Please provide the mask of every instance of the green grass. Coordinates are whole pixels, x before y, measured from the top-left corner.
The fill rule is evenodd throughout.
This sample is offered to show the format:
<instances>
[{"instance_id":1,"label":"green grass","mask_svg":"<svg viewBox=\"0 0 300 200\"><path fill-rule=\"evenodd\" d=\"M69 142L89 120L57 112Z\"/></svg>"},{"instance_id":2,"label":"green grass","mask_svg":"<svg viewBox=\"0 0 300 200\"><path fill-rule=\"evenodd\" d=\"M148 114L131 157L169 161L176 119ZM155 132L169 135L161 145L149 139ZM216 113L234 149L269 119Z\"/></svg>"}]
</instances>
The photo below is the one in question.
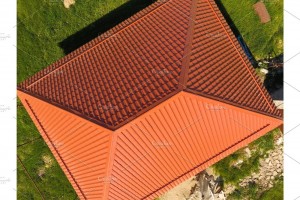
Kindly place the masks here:
<instances>
[{"instance_id":1,"label":"green grass","mask_svg":"<svg viewBox=\"0 0 300 200\"><path fill-rule=\"evenodd\" d=\"M62 170L59 165L54 158L51 152L43 140L39 140L25 146L19 147L17 151L19 157L22 161L33 180L41 191L45 199L76 199L77 196L71 185L65 176ZM18 190L18 196L22 199L26 199L24 196L24 190L27 196L36 196L36 190L29 178L27 181L23 181L24 177L23 173L19 174L18 172L18 189L21 188L21 190ZM44 174L40 177L39 174L40 170L44 170ZM43 158L47 157L51 162L45 162ZM22 167L18 162L18 170ZM30 185L34 188L27 190ZM33 198L35 199L41 199L40 198Z\"/></svg>"},{"instance_id":2,"label":"green grass","mask_svg":"<svg viewBox=\"0 0 300 200\"><path fill-rule=\"evenodd\" d=\"M223 159L214 165L212 166L215 172L223 178L225 183L229 183L234 185L238 185L240 179L242 179L247 176L254 172L258 171L259 167L259 159L266 155L268 151L274 148L274 139L280 132L277 128L271 132L251 143L248 146L251 152L251 157L249 158L246 156L246 152L242 149L235 152L229 156ZM232 164L239 160L244 160L240 165L234 165Z\"/></svg>"},{"instance_id":3,"label":"green grass","mask_svg":"<svg viewBox=\"0 0 300 200\"><path fill-rule=\"evenodd\" d=\"M260 199L263 200L283 200L284 190L283 182L283 178L282 178L278 180L274 186L270 190L266 191L265 191L260 195Z\"/></svg>"},{"instance_id":4,"label":"green grass","mask_svg":"<svg viewBox=\"0 0 300 200\"><path fill-rule=\"evenodd\" d=\"M244 187L239 187L231 194L226 198L229 200L245 200L243 199L252 200L258 200L256 199L263 200L283 200L283 179L282 177L277 180L276 181L275 185L271 188L270 189L264 190L254 183L250 183L248 186Z\"/></svg>"},{"instance_id":5,"label":"green grass","mask_svg":"<svg viewBox=\"0 0 300 200\"><path fill-rule=\"evenodd\" d=\"M265 24L261 24L259 18L254 11L253 6L259 0L242 0L238 1L228 0L217 0L217 2L221 2L225 8L233 22L236 27L244 39L249 48L256 59L266 58L268 54L274 52L278 55L283 53L283 0L264 1L265 4L271 17L271 21Z\"/></svg>"},{"instance_id":6,"label":"green grass","mask_svg":"<svg viewBox=\"0 0 300 200\"><path fill-rule=\"evenodd\" d=\"M17 119L17 133L18 131L17 138L17 145L20 145L25 144L31 141L41 137L36 127L34 126L32 121L27 112L23 106L20 101L18 101L17 106L18 106Z\"/></svg>"},{"instance_id":7,"label":"green grass","mask_svg":"<svg viewBox=\"0 0 300 200\"><path fill-rule=\"evenodd\" d=\"M231 194L226 198L229 200L245 200L243 199L251 200L255 200L260 199L256 197L258 196L257 194L259 190L259 189L258 185L254 183L250 183L247 187L239 187Z\"/></svg>"},{"instance_id":8,"label":"green grass","mask_svg":"<svg viewBox=\"0 0 300 200\"><path fill-rule=\"evenodd\" d=\"M17 199L23 199L30 200L41 199L40 195L34 186L30 179L24 171L21 166L18 166L17 170L18 178Z\"/></svg>"}]
</instances>

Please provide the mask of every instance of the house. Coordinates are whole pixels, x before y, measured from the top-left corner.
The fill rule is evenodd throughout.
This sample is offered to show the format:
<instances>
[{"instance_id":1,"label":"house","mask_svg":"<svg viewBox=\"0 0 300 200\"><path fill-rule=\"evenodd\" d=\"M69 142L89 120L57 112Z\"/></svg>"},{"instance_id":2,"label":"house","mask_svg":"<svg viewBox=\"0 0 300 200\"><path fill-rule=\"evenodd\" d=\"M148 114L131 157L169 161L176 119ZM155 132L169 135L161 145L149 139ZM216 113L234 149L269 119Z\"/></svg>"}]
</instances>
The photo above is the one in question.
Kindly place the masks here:
<instances>
[{"instance_id":1,"label":"house","mask_svg":"<svg viewBox=\"0 0 300 200\"><path fill-rule=\"evenodd\" d=\"M277 109L268 93L260 81L236 38L221 13L214 0L158 0L130 18L29 78L18 86L18 95L20 99L72 185L81 199L107 199L111 200L132 199L153 199L168 190L282 124L282 115Z\"/></svg>"}]
</instances>

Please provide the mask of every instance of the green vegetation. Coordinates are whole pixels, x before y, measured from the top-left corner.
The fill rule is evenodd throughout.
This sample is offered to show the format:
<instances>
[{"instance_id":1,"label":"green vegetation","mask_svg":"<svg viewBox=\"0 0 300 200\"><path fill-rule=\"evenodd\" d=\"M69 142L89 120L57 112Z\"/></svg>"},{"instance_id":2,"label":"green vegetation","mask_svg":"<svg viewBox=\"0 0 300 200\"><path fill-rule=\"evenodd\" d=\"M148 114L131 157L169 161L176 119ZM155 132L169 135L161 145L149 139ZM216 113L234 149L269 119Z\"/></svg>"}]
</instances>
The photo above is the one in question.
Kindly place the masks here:
<instances>
[{"instance_id":1,"label":"green vegetation","mask_svg":"<svg viewBox=\"0 0 300 200\"><path fill-rule=\"evenodd\" d=\"M17 170L18 178L17 199L32 200L37 199L41 199L40 196L40 195L34 186L30 179L24 171L24 170L19 164Z\"/></svg>"},{"instance_id":2,"label":"green vegetation","mask_svg":"<svg viewBox=\"0 0 300 200\"><path fill-rule=\"evenodd\" d=\"M259 168L259 159L263 157L268 155L268 151L274 149L274 141L281 133L279 129L276 129L271 132L251 143L247 147L251 151L251 156L247 155L245 148L238 151L220 161L214 165L212 167L216 174L221 176L224 180L225 184L231 184L237 187L234 192L228 196L228 200L245 199L263 199L267 200L272 199L282 199L283 191L283 179L282 177L277 180L275 184L270 190L264 191L264 189L259 187L256 183L250 183L247 187L243 187L239 186L240 179L242 179L248 176L254 172L257 172ZM242 160L242 163L238 163L239 160Z\"/></svg>"},{"instance_id":3,"label":"green vegetation","mask_svg":"<svg viewBox=\"0 0 300 200\"><path fill-rule=\"evenodd\" d=\"M262 193L260 197L261 200L278 200L283 199L284 190L283 183L283 178L282 178L280 179L276 182L276 183L274 187L269 190Z\"/></svg>"},{"instance_id":4,"label":"green vegetation","mask_svg":"<svg viewBox=\"0 0 300 200\"><path fill-rule=\"evenodd\" d=\"M19 100L17 103L18 110L17 115L18 120L17 121L17 133L18 131L17 138L17 144L20 145L26 144L31 141L38 139L36 138L41 138L41 137L38 131L34 125L33 124L31 119L23 106Z\"/></svg>"},{"instance_id":5,"label":"green vegetation","mask_svg":"<svg viewBox=\"0 0 300 200\"><path fill-rule=\"evenodd\" d=\"M251 152L251 156L248 158L247 152L243 149L239 150L222 160L217 163L213 166L214 171L218 174L224 179L225 183L230 183L234 185L238 184L240 179L242 179L247 176L254 172L258 171L259 165L259 159L267 155L268 151L274 148L274 139L280 132L277 128L271 132L260 138L248 145L248 147ZM239 160L244 162L237 164Z\"/></svg>"},{"instance_id":6,"label":"green vegetation","mask_svg":"<svg viewBox=\"0 0 300 200\"><path fill-rule=\"evenodd\" d=\"M283 0L263 1L264 2L271 17L271 21L265 24L261 24L258 16L255 12L252 5L260 0L242 0L238 1L226 0L218 0L216 1L222 4L232 20L234 24L231 24L232 29L235 26L242 36L251 51L256 59L266 58L268 54L274 52L278 55L283 53Z\"/></svg>"},{"instance_id":7,"label":"green vegetation","mask_svg":"<svg viewBox=\"0 0 300 200\"><path fill-rule=\"evenodd\" d=\"M30 176L41 191L42 194L45 199L76 199L77 196L68 180L66 178L58 163L57 163L52 154L43 140L38 140L34 142L23 146L18 148L17 152L19 157L22 161L24 165ZM26 175L27 181L23 181L25 175L22 173L18 175L18 180L21 180L18 183L18 196L22 199L29 199L24 197L24 193L27 197L35 197L37 191L27 174ZM21 167L23 172L25 171L20 163L18 163L18 171ZM27 191L27 189L31 184L33 188ZM37 198L31 198L34 199L41 199L41 197ZM35 189L35 192L30 193Z\"/></svg>"},{"instance_id":8,"label":"green vegetation","mask_svg":"<svg viewBox=\"0 0 300 200\"><path fill-rule=\"evenodd\" d=\"M231 194L226 198L229 200L241 200L245 199L254 200L258 199L263 200L282 200L283 198L283 178L281 178L277 180L274 186L268 190L264 191L256 184L254 183L249 184L247 187L239 187Z\"/></svg>"}]
</instances>

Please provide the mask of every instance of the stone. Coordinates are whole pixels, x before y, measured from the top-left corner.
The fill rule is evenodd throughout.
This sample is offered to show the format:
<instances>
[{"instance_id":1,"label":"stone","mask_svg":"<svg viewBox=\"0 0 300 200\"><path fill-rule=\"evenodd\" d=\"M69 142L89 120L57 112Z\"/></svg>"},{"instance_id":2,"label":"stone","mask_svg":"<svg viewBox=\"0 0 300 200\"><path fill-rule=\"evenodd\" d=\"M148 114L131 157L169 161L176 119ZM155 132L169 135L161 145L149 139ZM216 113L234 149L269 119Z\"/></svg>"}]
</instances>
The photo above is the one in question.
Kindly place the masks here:
<instances>
[{"instance_id":1,"label":"stone","mask_svg":"<svg viewBox=\"0 0 300 200\"><path fill-rule=\"evenodd\" d=\"M282 165L281 164L277 164L277 168L282 168Z\"/></svg>"},{"instance_id":2,"label":"stone","mask_svg":"<svg viewBox=\"0 0 300 200\"><path fill-rule=\"evenodd\" d=\"M279 173L281 172L281 169L280 168L276 168L276 172Z\"/></svg>"},{"instance_id":3,"label":"stone","mask_svg":"<svg viewBox=\"0 0 300 200\"><path fill-rule=\"evenodd\" d=\"M259 177L258 174L254 174L253 177L255 179L257 179Z\"/></svg>"},{"instance_id":4,"label":"stone","mask_svg":"<svg viewBox=\"0 0 300 200\"><path fill-rule=\"evenodd\" d=\"M281 137L276 141L276 145L281 145L283 142L283 137Z\"/></svg>"},{"instance_id":5,"label":"stone","mask_svg":"<svg viewBox=\"0 0 300 200\"><path fill-rule=\"evenodd\" d=\"M261 71L260 72L264 73L262 74L267 74L268 72L268 70L263 68L259 70Z\"/></svg>"},{"instance_id":6,"label":"stone","mask_svg":"<svg viewBox=\"0 0 300 200\"><path fill-rule=\"evenodd\" d=\"M271 167L273 167L272 161L271 163L270 161L268 165Z\"/></svg>"},{"instance_id":7,"label":"stone","mask_svg":"<svg viewBox=\"0 0 300 200\"><path fill-rule=\"evenodd\" d=\"M249 148L245 148L245 152L246 152L248 158L252 157L251 156L251 150Z\"/></svg>"},{"instance_id":8,"label":"stone","mask_svg":"<svg viewBox=\"0 0 300 200\"><path fill-rule=\"evenodd\" d=\"M264 160L260 160L260 166L264 166L266 163Z\"/></svg>"},{"instance_id":9,"label":"stone","mask_svg":"<svg viewBox=\"0 0 300 200\"><path fill-rule=\"evenodd\" d=\"M277 176L278 174L275 170L273 173L273 176Z\"/></svg>"}]
</instances>

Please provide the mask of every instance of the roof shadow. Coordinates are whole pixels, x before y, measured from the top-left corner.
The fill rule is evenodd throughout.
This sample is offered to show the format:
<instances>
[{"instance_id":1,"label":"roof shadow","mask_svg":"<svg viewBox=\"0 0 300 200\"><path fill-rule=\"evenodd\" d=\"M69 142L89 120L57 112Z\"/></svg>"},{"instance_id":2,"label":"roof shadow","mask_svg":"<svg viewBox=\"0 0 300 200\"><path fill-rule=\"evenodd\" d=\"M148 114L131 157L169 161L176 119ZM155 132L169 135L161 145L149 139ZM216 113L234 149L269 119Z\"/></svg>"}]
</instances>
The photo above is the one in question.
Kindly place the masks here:
<instances>
[{"instance_id":1,"label":"roof shadow","mask_svg":"<svg viewBox=\"0 0 300 200\"><path fill-rule=\"evenodd\" d=\"M264 81L264 85L270 94L273 100L281 100L281 102L284 98L283 93L283 79L284 75L283 64L283 54L281 54L271 59L268 59L268 72Z\"/></svg>"},{"instance_id":2,"label":"roof shadow","mask_svg":"<svg viewBox=\"0 0 300 200\"><path fill-rule=\"evenodd\" d=\"M139 11L145 8L155 2L155 0L131 0L126 3L115 9L94 22L90 24L81 30L70 36L59 43L59 46L63 49L65 54L68 54L100 35L133 15Z\"/></svg>"}]
</instances>

